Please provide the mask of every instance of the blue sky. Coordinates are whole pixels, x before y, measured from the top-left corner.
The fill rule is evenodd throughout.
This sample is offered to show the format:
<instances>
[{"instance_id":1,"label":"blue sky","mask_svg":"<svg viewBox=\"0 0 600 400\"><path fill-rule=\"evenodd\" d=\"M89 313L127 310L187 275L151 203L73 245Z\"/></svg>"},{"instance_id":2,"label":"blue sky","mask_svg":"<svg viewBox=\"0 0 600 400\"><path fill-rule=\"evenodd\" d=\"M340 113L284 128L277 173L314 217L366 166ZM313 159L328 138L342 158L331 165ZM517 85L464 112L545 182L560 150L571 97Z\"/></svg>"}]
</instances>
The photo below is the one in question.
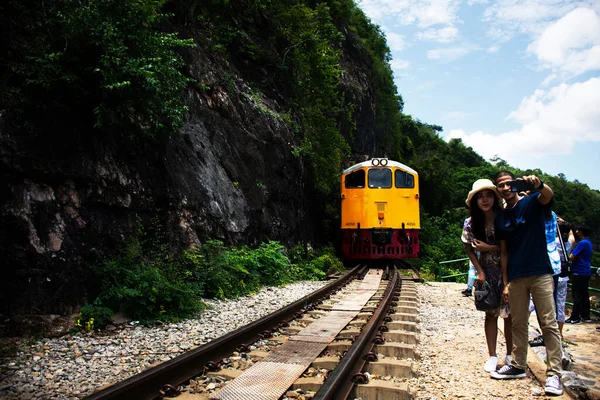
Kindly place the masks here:
<instances>
[{"instance_id":1,"label":"blue sky","mask_svg":"<svg viewBox=\"0 0 600 400\"><path fill-rule=\"evenodd\" d=\"M488 160L497 155L520 169L536 168L553 175L563 173L571 181L577 180L600 191L600 0L577 1L551 0L357 0L358 5L384 32L393 57L391 64L399 91L405 102L405 112L426 123L442 125L444 139L458 138Z\"/></svg>"}]
</instances>

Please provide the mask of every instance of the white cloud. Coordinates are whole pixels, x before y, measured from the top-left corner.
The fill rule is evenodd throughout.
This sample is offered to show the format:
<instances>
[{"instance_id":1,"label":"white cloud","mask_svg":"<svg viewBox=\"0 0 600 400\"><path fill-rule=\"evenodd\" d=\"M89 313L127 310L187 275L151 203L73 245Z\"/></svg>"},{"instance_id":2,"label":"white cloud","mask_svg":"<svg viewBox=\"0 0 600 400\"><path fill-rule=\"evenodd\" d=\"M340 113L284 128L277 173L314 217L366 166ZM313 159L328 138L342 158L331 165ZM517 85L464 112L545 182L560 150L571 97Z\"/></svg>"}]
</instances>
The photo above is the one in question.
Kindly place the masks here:
<instances>
[{"instance_id":1,"label":"white cloud","mask_svg":"<svg viewBox=\"0 0 600 400\"><path fill-rule=\"evenodd\" d=\"M527 47L527 52L536 56L544 66L553 70L576 76L588 71L600 69L600 16L594 10L587 8L577 8L547 27L541 35Z\"/></svg>"},{"instance_id":2,"label":"white cloud","mask_svg":"<svg viewBox=\"0 0 600 400\"><path fill-rule=\"evenodd\" d=\"M488 0L468 0L467 2L469 6L472 6L476 4L484 4L488 3Z\"/></svg>"},{"instance_id":3,"label":"white cloud","mask_svg":"<svg viewBox=\"0 0 600 400\"><path fill-rule=\"evenodd\" d=\"M492 45L494 46L490 46L487 50L488 53L495 53L499 51L500 50L500 46L496 45Z\"/></svg>"},{"instance_id":4,"label":"white cloud","mask_svg":"<svg viewBox=\"0 0 600 400\"><path fill-rule=\"evenodd\" d=\"M452 41L456 38L458 34L458 29L454 26L450 25L443 28L435 29L437 28L431 28L421 32L417 32L417 38L421 40L432 40L437 41L441 43L448 43Z\"/></svg>"},{"instance_id":5,"label":"white cloud","mask_svg":"<svg viewBox=\"0 0 600 400\"><path fill-rule=\"evenodd\" d=\"M390 63L390 66L393 71L400 70L405 70L409 68L410 67L410 63L408 61L404 60L397 59L393 59Z\"/></svg>"},{"instance_id":6,"label":"white cloud","mask_svg":"<svg viewBox=\"0 0 600 400\"><path fill-rule=\"evenodd\" d=\"M581 7L585 7L600 10L600 2L595 0L498 0L486 9L483 19L485 23L489 25L488 33L495 39L501 41L507 41L519 33L524 33L536 37L542 33L547 26L557 19L561 18L574 9Z\"/></svg>"},{"instance_id":7,"label":"white cloud","mask_svg":"<svg viewBox=\"0 0 600 400\"><path fill-rule=\"evenodd\" d=\"M523 99L518 109L510 113L508 118L522 124L519 129L495 135L479 131L470 134L461 129L452 129L446 139L459 138L486 159L498 155L515 166L525 158L570 153L575 142L600 142L600 78L595 77L580 83L558 85L546 91L538 89L530 96Z\"/></svg>"},{"instance_id":8,"label":"white cloud","mask_svg":"<svg viewBox=\"0 0 600 400\"><path fill-rule=\"evenodd\" d=\"M424 31L417 33L417 37L422 40L435 40L443 43L447 43L455 39L458 35L458 29L453 25L462 22L458 17L458 9L462 0L363 0L359 2L360 7L368 17L380 24L384 19L388 25L416 25Z\"/></svg>"},{"instance_id":9,"label":"white cloud","mask_svg":"<svg viewBox=\"0 0 600 400\"><path fill-rule=\"evenodd\" d=\"M453 48L442 48L429 50L427 53L427 57L431 60L436 60L442 62L449 62L454 61L470 53L471 49L467 47L455 47Z\"/></svg>"},{"instance_id":10,"label":"white cloud","mask_svg":"<svg viewBox=\"0 0 600 400\"><path fill-rule=\"evenodd\" d=\"M555 74L551 74L548 76L542 81L541 86L545 87L557 79L557 75Z\"/></svg>"},{"instance_id":11,"label":"white cloud","mask_svg":"<svg viewBox=\"0 0 600 400\"><path fill-rule=\"evenodd\" d=\"M406 43L404 35L402 35L392 32L388 31L387 33L386 31L386 40L389 47L392 52L398 52L402 51L405 47Z\"/></svg>"},{"instance_id":12,"label":"white cloud","mask_svg":"<svg viewBox=\"0 0 600 400\"><path fill-rule=\"evenodd\" d=\"M451 24L458 21L457 13L460 4L460 0L418 0L416 1L408 2L408 7L404 7L399 13L407 12L407 16L403 17L399 14L400 19L409 22L416 21L419 27L424 28L440 24Z\"/></svg>"}]
</instances>

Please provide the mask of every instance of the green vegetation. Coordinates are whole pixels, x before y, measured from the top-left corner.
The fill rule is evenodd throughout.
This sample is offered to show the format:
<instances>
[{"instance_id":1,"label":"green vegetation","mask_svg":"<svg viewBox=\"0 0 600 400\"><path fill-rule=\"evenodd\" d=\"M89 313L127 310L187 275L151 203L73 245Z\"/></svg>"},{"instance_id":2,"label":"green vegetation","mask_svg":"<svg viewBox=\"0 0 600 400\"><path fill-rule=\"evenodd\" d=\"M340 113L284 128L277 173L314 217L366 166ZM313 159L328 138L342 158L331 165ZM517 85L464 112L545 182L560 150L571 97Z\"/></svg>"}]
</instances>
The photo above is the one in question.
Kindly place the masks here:
<instances>
[{"instance_id":1,"label":"green vegetation","mask_svg":"<svg viewBox=\"0 0 600 400\"><path fill-rule=\"evenodd\" d=\"M567 181L563 175L551 176L539 170L521 170L508 165L504 160L498 159L487 161L483 159L470 148L465 147L460 140L452 140L447 144L440 138L434 137L433 128L428 141L413 141L420 145L417 149L415 159L409 162L420 174L422 207L423 206L421 239L423 246L420 263L423 275L432 279L437 268L437 263L441 261L464 258L466 254L460 239L463 222L469 215L464 202L473 182L481 178L493 179L498 171L505 169L514 173L517 177L531 174L535 174L552 187L555 194L554 210L561 217L572 224L584 223L590 226L596 235L600 234L600 217L594 210L600 209L600 192L590 189L584 183ZM467 272L467 262L444 265L444 274L448 275ZM595 251L592 266L599 259L600 254ZM457 277L456 281L465 281L465 277Z\"/></svg>"},{"instance_id":2,"label":"green vegetation","mask_svg":"<svg viewBox=\"0 0 600 400\"><path fill-rule=\"evenodd\" d=\"M91 318L95 318L91 328L104 326L112 312L123 312L131 317L142 321L157 320L174 320L192 315L204 307L200 297L203 293L195 275L199 266L195 263L183 262L173 256L166 245L167 241L156 220L149 229L145 229L139 220L137 231L125 241L120 253L114 257L106 260L94 269L101 283L101 291L94 303L86 308L82 309L79 322L82 328L89 329L88 325Z\"/></svg>"},{"instance_id":3,"label":"green vegetation","mask_svg":"<svg viewBox=\"0 0 600 400\"><path fill-rule=\"evenodd\" d=\"M587 223L600 236L600 193L577 181L571 182L561 175L553 177L538 171L519 171L499 159L487 161L457 139L446 143L439 135L441 127L419 121L403 113L404 102L396 87L390 65L391 53L380 27L372 23L353 0L325 0L318 2L303 0L183 0L175 3L162 0L90 0L82 3L74 0L5 0L0 6L0 24L5 32L0 60L0 109L30 128L35 124L69 142L65 135L76 131L78 138L100 132L139 137L153 137L178 131L186 109L183 94L187 84L201 92L212 88L183 74L182 55L192 51L194 42L173 31L184 28L210 56L224 61L219 83L234 97L238 76L253 88L239 97L254 104L260 114L283 121L298 135L292 153L311 168L307 174L319 207L317 219L322 221L321 239L333 237L339 225L339 175L345 162L366 151L364 142L354 144L358 120L365 117L375 135L370 156L387 156L411 166L419 172L423 223L421 269L431 276L437 262L465 256L459 240L463 219L468 215L463 202L474 180L492 176L503 167L520 175L535 172L556 191L555 212L572 223ZM208 242L200 249L175 258L165 249L154 249L139 238L128 243L120 256L104 263L99 273L103 278L103 292L84 317L100 325L108 310L129 309L139 312L138 318L178 317L192 313L203 306L182 301L187 295L241 295L255 290L265 279L257 272L264 268L279 274L270 278L283 282L305 276L322 275L336 260L322 253L307 263L275 255L284 253L276 242L269 242L258 249L226 248L217 242ZM264 99L277 98L282 109L273 111ZM266 195L266 185L258 179L255 186ZM374 109L374 122L365 110L365 104ZM358 74L364 82L352 85Z\"/></svg>"},{"instance_id":4,"label":"green vegetation","mask_svg":"<svg viewBox=\"0 0 600 400\"><path fill-rule=\"evenodd\" d=\"M94 303L81 307L80 311L80 315L76 323L76 328L80 330L92 331L98 329L104 328L108 324L109 320L114 314L113 310L103 306L101 301L98 297Z\"/></svg>"},{"instance_id":5,"label":"green vegetation","mask_svg":"<svg viewBox=\"0 0 600 400\"><path fill-rule=\"evenodd\" d=\"M338 272L344 269L343 265L339 259L335 256L335 249L331 246L327 246L315 251L309 248L302 243L299 243L290 250L288 256L294 268L293 276L295 280L321 280L326 278L327 274Z\"/></svg>"},{"instance_id":6,"label":"green vegetation","mask_svg":"<svg viewBox=\"0 0 600 400\"><path fill-rule=\"evenodd\" d=\"M339 174L343 160L347 159L350 148L344 136L351 137L354 127L351 117L355 104L345 102L340 79L342 71L340 64L342 35L336 20L338 10L346 9L346 14L360 12L352 1L334 1L315 3L298 0L291 0L272 2L268 0L242 1L208 0L198 9L196 17L202 27L213 50L235 61L243 61L252 66L258 66L266 71L264 76L255 77L249 72L247 78L255 80L252 86L258 90L270 91L274 87L287 97L293 118L287 117L298 137L298 144L293 151L294 156L304 157L312 168L315 191L324 198L322 211L328 224L337 216L336 210L326 207L337 199ZM254 101L263 113L274 115L281 114L268 111L260 101ZM338 129L341 123L347 128L345 132ZM257 97L254 91L252 97Z\"/></svg>"},{"instance_id":7,"label":"green vegetation","mask_svg":"<svg viewBox=\"0 0 600 400\"><path fill-rule=\"evenodd\" d=\"M101 283L101 292L93 303L81 308L77 328L90 331L105 327L115 312L121 312L143 322L160 321L174 321L191 316L205 308L202 298L233 298L255 293L263 286L281 286L299 280L324 280L328 271L340 271L343 267L330 246L315 252L308 251L303 244L298 244L289 252L277 241L267 241L254 250L246 246L236 247L226 247L221 241L211 240L195 250L188 250L178 255L171 254L166 245L166 240L156 221L146 230L139 221L137 231L125 241L120 253L102 263L94 269Z\"/></svg>"},{"instance_id":8,"label":"green vegetation","mask_svg":"<svg viewBox=\"0 0 600 400\"><path fill-rule=\"evenodd\" d=\"M93 0L83 2L72 0L26 1L6 0L0 7L0 23L12 33L3 40L8 49L0 64L0 74L3 78L0 108L11 110L27 124L39 121L44 127L50 122L58 122L76 127L110 129L152 136L177 129L181 126L186 108L181 95L182 90L190 80L179 71L183 64L175 49L194 46L192 39L179 39L176 34L163 31L160 24L169 16L161 12L165 0L139 0L135 1Z\"/></svg>"}]
</instances>

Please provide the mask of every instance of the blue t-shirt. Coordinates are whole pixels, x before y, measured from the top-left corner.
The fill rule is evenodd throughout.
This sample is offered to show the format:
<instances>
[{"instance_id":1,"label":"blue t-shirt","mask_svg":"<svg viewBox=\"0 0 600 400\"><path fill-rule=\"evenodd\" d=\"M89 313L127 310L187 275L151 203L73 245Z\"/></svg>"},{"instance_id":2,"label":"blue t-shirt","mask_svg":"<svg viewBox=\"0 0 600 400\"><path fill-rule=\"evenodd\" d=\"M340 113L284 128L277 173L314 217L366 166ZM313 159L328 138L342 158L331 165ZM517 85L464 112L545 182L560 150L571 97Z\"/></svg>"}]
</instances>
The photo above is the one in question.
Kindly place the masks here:
<instances>
[{"instance_id":1,"label":"blue t-shirt","mask_svg":"<svg viewBox=\"0 0 600 400\"><path fill-rule=\"evenodd\" d=\"M592 254L592 243L587 237L578 242L575 248L571 254L579 257L572 265L572 271L573 275L586 276L591 276L591 267L590 269Z\"/></svg>"},{"instance_id":2,"label":"blue t-shirt","mask_svg":"<svg viewBox=\"0 0 600 400\"><path fill-rule=\"evenodd\" d=\"M552 274L553 272L548 255L545 228L545 222L547 211L551 204L543 205L538 201L539 191L519 200L514 207L502 210L495 219L495 230L498 240L505 240L508 253L508 282L520 277L548 274Z\"/></svg>"}]
</instances>

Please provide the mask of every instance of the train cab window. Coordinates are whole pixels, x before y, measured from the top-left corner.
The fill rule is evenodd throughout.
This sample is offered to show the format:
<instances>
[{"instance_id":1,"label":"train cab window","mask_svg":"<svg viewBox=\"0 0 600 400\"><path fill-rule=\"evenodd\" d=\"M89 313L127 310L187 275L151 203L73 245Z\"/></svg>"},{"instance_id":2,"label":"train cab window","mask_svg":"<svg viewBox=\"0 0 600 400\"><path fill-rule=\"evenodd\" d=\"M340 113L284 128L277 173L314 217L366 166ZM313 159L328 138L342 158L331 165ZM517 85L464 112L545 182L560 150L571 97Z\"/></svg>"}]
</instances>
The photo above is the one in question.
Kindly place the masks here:
<instances>
[{"instance_id":1,"label":"train cab window","mask_svg":"<svg viewBox=\"0 0 600 400\"><path fill-rule=\"evenodd\" d=\"M376 169L370 169L368 173L368 180L370 188L392 188L392 173L391 169L387 168L378 168Z\"/></svg>"},{"instance_id":2,"label":"train cab window","mask_svg":"<svg viewBox=\"0 0 600 400\"><path fill-rule=\"evenodd\" d=\"M363 170L358 170L354 172L353 172L346 176L345 181L345 187L348 188L364 188L365 186L365 171Z\"/></svg>"},{"instance_id":3,"label":"train cab window","mask_svg":"<svg viewBox=\"0 0 600 400\"><path fill-rule=\"evenodd\" d=\"M414 188L414 176L404 171L400 170L396 170L395 173L395 184L396 188Z\"/></svg>"}]
</instances>

